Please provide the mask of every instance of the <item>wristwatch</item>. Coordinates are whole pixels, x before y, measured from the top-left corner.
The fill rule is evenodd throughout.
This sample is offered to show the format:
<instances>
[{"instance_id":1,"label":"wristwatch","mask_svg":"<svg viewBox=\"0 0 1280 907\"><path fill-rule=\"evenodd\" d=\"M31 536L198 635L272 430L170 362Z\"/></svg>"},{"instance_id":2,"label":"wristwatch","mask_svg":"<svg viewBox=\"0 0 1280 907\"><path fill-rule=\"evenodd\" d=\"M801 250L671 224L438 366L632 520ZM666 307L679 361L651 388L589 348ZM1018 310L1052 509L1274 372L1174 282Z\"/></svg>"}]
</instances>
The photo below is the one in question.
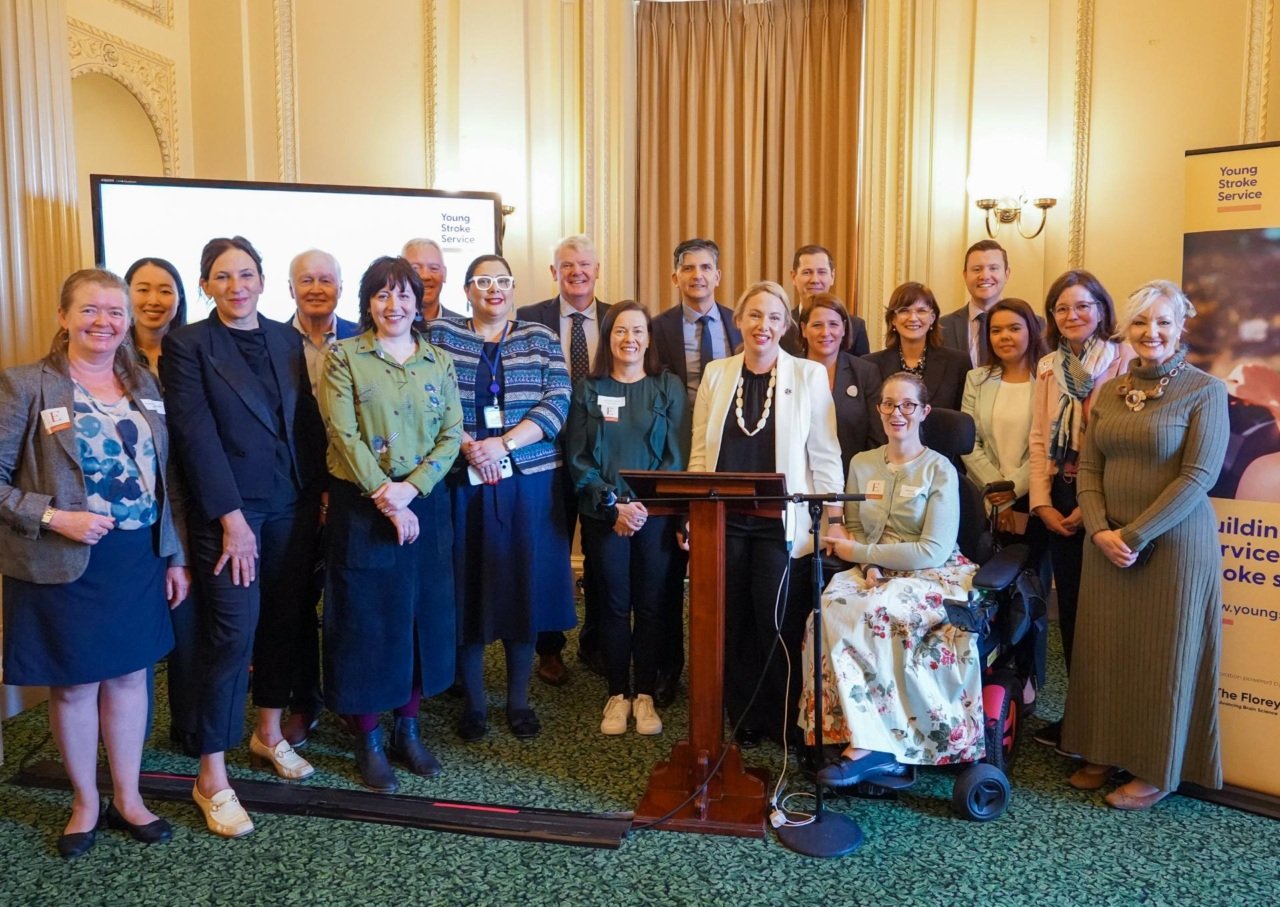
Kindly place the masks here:
<instances>
[{"instance_id":1,"label":"wristwatch","mask_svg":"<svg viewBox=\"0 0 1280 907\"><path fill-rule=\"evenodd\" d=\"M502 439L503 445L508 452L514 452L519 446L512 436L506 434Z\"/></svg>"},{"instance_id":2,"label":"wristwatch","mask_svg":"<svg viewBox=\"0 0 1280 907\"><path fill-rule=\"evenodd\" d=\"M49 505L41 516L41 527L46 528L50 526L53 519L57 512L57 509Z\"/></svg>"}]
</instances>

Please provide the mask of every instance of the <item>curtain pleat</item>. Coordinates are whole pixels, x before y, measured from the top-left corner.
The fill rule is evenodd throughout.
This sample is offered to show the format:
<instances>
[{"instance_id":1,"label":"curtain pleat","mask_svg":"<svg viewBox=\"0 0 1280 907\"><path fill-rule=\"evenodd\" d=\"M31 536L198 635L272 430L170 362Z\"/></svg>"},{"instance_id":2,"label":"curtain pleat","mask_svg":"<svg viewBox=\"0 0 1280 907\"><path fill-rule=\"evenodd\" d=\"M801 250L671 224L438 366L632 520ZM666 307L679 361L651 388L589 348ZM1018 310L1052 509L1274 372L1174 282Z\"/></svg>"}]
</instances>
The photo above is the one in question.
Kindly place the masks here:
<instances>
[{"instance_id":1,"label":"curtain pleat","mask_svg":"<svg viewBox=\"0 0 1280 907\"><path fill-rule=\"evenodd\" d=\"M637 10L638 154L637 294L654 313L678 302L671 280L673 250L680 241L697 235L719 243L723 276L718 298L728 306L753 280L774 279L788 288L792 254L799 245L816 242L830 249L836 264L836 292L855 309L857 176L862 0L706 0L702 2L669 3L641 0Z\"/></svg>"}]
</instances>

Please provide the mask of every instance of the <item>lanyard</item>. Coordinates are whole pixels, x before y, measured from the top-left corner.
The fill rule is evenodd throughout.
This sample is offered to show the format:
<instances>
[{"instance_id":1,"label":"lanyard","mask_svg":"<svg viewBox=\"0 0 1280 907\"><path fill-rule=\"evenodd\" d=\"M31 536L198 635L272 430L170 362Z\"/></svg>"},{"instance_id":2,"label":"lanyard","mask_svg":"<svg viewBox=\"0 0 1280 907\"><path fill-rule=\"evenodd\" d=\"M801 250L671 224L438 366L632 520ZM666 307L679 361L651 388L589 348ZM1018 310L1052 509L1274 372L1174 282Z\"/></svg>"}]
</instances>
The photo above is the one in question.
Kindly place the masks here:
<instances>
[{"instance_id":1,"label":"lanyard","mask_svg":"<svg viewBox=\"0 0 1280 907\"><path fill-rule=\"evenodd\" d=\"M510 330L511 322L507 322L502 335L497 342L494 356L490 358L485 348L485 343L483 339L480 354L490 369L490 383L488 388L495 404L501 391L501 386L498 381L498 372L501 355L501 347ZM472 329L474 332L474 321L472 321Z\"/></svg>"}]
</instances>

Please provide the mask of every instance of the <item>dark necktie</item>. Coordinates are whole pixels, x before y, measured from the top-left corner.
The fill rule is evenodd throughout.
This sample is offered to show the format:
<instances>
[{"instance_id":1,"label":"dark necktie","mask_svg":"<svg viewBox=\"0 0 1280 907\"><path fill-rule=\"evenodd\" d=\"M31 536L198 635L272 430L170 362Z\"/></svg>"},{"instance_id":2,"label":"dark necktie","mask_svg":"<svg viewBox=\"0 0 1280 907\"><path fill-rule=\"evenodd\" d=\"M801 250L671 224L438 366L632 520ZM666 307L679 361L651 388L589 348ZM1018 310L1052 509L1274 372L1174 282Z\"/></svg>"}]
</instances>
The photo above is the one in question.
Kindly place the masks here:
<instances>
[{"instance_id":1,"label":"dark necktie","mask_svg":"<svg viewBox=\"0 0 1280 907\"><path fill-rule=\"evenodd\" d=\"M571 330L569 357L570 373L571 381L575 383L586 376L589 370L589 357L584 322L586 318L585 314L578 312L570 314L573 323Z\"/></svg>"},{"instance_id":2,"label":"dark necktie","mask_svg":"<svg viewBox=\"0 0 1280 907\"><path fill-rule=\"evenodd\" d=\"M979 367L987 364L986 336L987 330L987 312L982 312L976 317L977 326L976 337L971 361L974 367Z\"/></svg>"},{"instance_id":3,"label":"dark necktie","mask_svg":"<svg viewBox=\"0 0 1280 907\"><path fill-rule=\"evenodd\" d=\"M708 364L714 359L712 343L711 330L712 321L709 315L702 315L697 320L700 330L699 350L700 370L704 374Z\"/></svg>"}]
</instances>

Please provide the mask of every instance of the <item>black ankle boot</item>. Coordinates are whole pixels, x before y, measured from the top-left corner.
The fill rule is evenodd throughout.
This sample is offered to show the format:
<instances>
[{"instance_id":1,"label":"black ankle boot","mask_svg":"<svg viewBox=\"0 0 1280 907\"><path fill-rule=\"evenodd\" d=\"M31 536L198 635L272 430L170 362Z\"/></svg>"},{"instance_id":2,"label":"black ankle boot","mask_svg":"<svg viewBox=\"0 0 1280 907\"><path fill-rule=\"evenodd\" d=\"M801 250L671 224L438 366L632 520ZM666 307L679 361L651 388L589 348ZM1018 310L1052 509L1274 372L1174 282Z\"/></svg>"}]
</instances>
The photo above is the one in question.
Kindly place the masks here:
<instances>
[{"instance_id":1,"label":"black ankle boot","mask_svg":"<svg viewBox=\"0 0 1280 907\"><path fill-rule=\"evenodd\" d=\"M398 788L398 781L394 772L388 761L384 748L381 728L377 727L370 732L357 734L355 756L356 765L364 785L375 792L394 793Z\"/></svg>"},{"instance_id":2,"label":"black ankle boot","mask_svg":"<svg viewBox=\"0 0 1280 907\"><path fill-rule=\"evenodd\" d=\"M442 765L423 745L420 738L418 719L411 717L395 717L390 751L392 758L407 765L414 774L425 777L435 777L442 773Z\"/></svg>"}]
</instances>

